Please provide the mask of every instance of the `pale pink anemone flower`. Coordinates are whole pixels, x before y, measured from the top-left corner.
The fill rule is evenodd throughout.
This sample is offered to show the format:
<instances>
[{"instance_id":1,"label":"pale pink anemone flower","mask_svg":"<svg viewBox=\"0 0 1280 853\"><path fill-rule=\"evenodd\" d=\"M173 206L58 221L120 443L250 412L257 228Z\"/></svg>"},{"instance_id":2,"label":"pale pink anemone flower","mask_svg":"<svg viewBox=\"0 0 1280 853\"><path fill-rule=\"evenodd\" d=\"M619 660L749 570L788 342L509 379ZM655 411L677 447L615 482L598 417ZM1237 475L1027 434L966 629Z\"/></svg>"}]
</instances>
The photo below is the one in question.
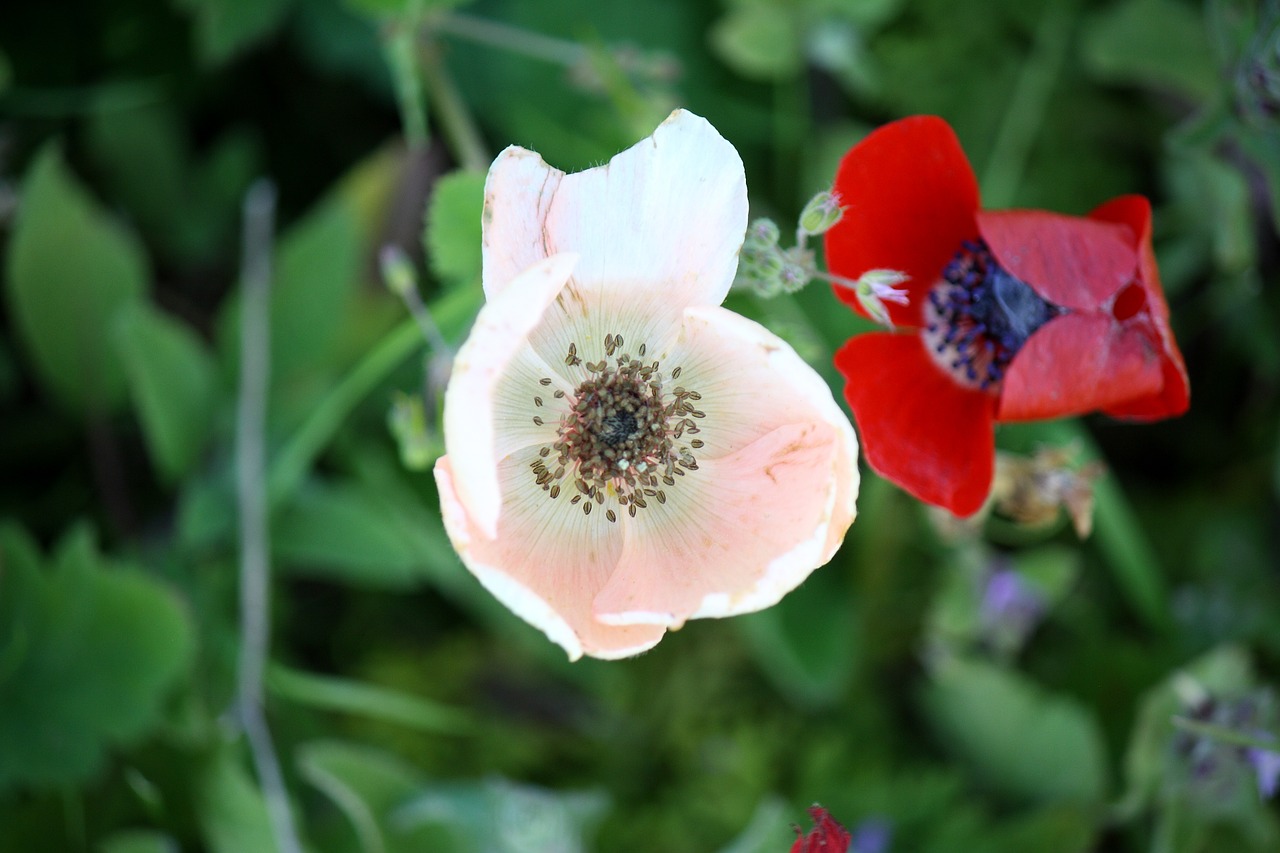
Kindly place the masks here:
<instances>
[{"instance_id":1,"label":"pale pink anemone flower","mask_svg":"<svg viewBox=\"0 0 1280 853\"><path fill-rule=\"evenodd\" d=\"M464 563L498 599L576 658L622 658L647 650L689 618L722 617L769 607L833 556L853 520L858 483L856 438L824 381L787 344L761 326L721 307L735 272L748 215L745 176L737 151L703 118L677 110L648 138L601 166L571 176L550 167L534 152L511 146L496 159L488 174L483 215L483 284L487 300L456 360L444 400L445 455L434 468L447 532Z\"/></svg>"}]
</instances>

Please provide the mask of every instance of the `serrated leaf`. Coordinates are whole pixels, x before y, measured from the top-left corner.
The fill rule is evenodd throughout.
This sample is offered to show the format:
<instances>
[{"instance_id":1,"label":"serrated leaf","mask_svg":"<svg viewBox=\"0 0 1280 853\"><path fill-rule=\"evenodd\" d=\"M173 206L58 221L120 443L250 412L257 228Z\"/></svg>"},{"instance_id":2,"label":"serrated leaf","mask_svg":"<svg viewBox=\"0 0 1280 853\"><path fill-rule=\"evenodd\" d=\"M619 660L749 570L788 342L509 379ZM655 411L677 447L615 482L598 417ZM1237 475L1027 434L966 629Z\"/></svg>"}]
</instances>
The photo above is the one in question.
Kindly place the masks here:
<instances>
[{"instance_id":1,"label":"serrated leaf","mask_svg":"<svg viewBox=\"0 0 1280 853\"><path fill-rule=\"evenodd\" d=\"M211 430L217 394L215 364L211 353L187 326L144 303L138 303L123 310L117 320L114 337L115 348L124 367L133 403L141 423L153 463L166 482L175 483L191 469L205 446Z\"/></svg>"},{"instance_id":2,"label":"serrated leaf","mask_svg":"<svg viewBox=\"0 0 1280 853\"><path fill-rule=\"evenodd\" d=\"M1010 796L1026 800L1100 802L1106 793L1106 760L1104 742L1095 719L1073 699L1052 695L1017 673L981 661L953 658L938 662L921 697L924 712L941 743L967 761L982 780Z\"/></svg>"},{"instance_id":3,"label":"serrated leaf","mask_svg":"<svg viewBox=\"0 0 1280 853\"><path fill-rule=\"evenodd\" d=\"M440 279L451 284L468 284L479 280L481 271L481 220L484 196L485 175L477 172L458 171L445 176L436 183L428 207L424 244L432 271Z\"/></svg>"},{"instance_id":4,"label":"serrated leaf","mask_svg":"<svg viewBox=\"0 0 1280 853\"><path fill-rule=\"evenodd\" d=\"M134 237L107 216L68 170L57 145L49 144L37 156L24 183L21 208L9 250L7 285L8 304L18 331L43 386L62 404L77 413L108 411L123 402L125 387L122 371L110 348L110 332L118 312L144 294L149 275L143 250Z\"/></svg>"},{"instance_id":5,"label":"serrated leaf","mask_svg":"<svg viewBox=\"0 0 1280 853\"><path fill-rule=\"evenodd\" d=\"M0 612L0 646L5 666L0 675L0 790L16 785L55 786L84 782L102 767L107 749L140 738L159 718L161 700L188 666L192 651L192 629L187 612L166 588L134 569L107 564L96 552L89 532L80 530L68 536L47 570L32 571L30 551L11 530L0 538L6 568L15 565L27 568L2 574L3 599L14 598L15 604Z\"/></svg>"}]
</instances>

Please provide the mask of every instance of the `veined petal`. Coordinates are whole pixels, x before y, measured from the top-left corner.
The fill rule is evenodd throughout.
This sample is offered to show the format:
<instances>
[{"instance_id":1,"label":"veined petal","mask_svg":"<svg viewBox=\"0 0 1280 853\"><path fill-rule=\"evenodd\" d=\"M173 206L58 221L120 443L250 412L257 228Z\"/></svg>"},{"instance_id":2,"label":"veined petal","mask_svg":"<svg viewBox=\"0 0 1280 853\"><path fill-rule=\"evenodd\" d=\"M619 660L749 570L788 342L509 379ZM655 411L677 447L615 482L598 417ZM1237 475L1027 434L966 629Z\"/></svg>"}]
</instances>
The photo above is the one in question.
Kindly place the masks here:
<instances>
[{"instance_id":1,"label":"veined petal","mask_svg":"<svg viewBox=\"0 0 1280 853\"><path fill-rule=\"evenodd\" d=\"M997 415L1000 421L1023 421L1062 417L1118 406L1159 393L1164 383L1162 355L1149 336L1134 323L1119 323L1107 313L1071 313L1053 319L1034 333L1014 358L1005 377Z\"/></svg>"},{"instance_id":2,"label":"veined petal","mask_svg":"<svg viewBox=\"0 0 1280 853\"><path fill-rule=\"evenodd\" d=\"M1134 251L1128 229L1115 223L1063 215L1041 210L980 211L977 218L981 235L1003 268L1027 284L1041 296L1060 306L1083 311L1095 311L1138 275L1138 254Z\"/></svg>"},{"instance_id":3,"label":"veined petal","mask_svg":"<svg viewBox=\"0 0 1280 853\"><path fill-rule=\"evenodd\" d=\"M835 354L835 365L846 378L845 395L859 428L867 461L875 471L925 502L942 506L961 517L977 512L989 492L994 469L994 414L996 399L985 392L963 388L936 365L918 336L872 332L852 338Z\"/></svg>"},{"instance_id":4,"label":"veined petal","mask_svg":"<svg viewBox=\"0 0 1280 853\"><path fill-rule=\"evenodd\" d=\"M589 302L603 291L635 303L642 313L656 315L696 304L720 304L732 283L746 226L747 202L744 168L736 150L703 118L678 109L648 138L614 157L609 164L567 176L545 164L537 154L509 147L493 165L487 182L484 227L485 290L490 297L506 288L513 275L538 258L568 250L582 256L575 275L580 294Z\"/></svg>"},{"instance_id":5,"label":"veined petal","mask_svg":"<svg viewBox=\"0 0 1280 853\"><path fill-rule=\"evenodd\" d=\"M841 435L831 424L798 423L782 426L728 456L704 462L669 489L666 503L652 502L634 518L625 519L625 547L617 569L593 603L599 620L616 625L652 624L677 628L689 618L728 616L769 607L830 558L829 535L838 488Z\"/></svg>"},{"instance_id":6,"label":"veined petal","mask_svg":"<svg viewBox=\"0 0 1280 853\"><path fill-rule=\"evenodd\" d=\"M509 400L509 393L497 394L501 385L511 388L512 362L527 364L531 358L527 337L562 290L577 259L573 254L562 254L542 260L516 278L513 286L486 303L479 313L469 337L456 355L445 397L444 420L445 441L456 477L458 494L472 522L490 538L495 535L502 503L497 474L499 413L505 426L511 415L499 402ZM502 442L510 442L510 436L502 436Z\"/></svg>"},{"instance_id":7,"label":"veined petal","mask_svg":"<svg viewBox=\"0 0 1280 853\"><path fill-rule=\"evenodd\" d=\"M1184 361L1170 326L1170 313L1162 287L1151 241L1151 212L1149 200L1139 195L1126 195L1104 203L1089 214L1090 218L1127 225L1132 233L1133 244L1139 255L1139 280L1143 289L1155 339L1159 341L1165 357L1163 367L1164 381L1160 393L1105 410L1109 416L1143 420L1152 420L1184 414L1189 407L1189 382Z\"/></svg>"},{"instance_id":8,"label":"veined petal","mask_svg":"<svg viewBox=\"0 0 1280 853\"><path fill-rule=\"evenodd\" d=\"M717 306L686 308L681 334L670 360L682 373L669 384L698 392L697 439L706 443L695 451L698 466L665 490L665 503L650 499L646 508L625 522L626 547L619 568L594 604L597 617L612 624L648 623L677 626L689 618L726 616L761 609L777 601L835 553L854 517L858 482L856 437L825 382L786 343L758 324Z\"/></svg>"},{"instance_id":9,"label":"veined petal","mask_svg":"<svg viewBox=\"0 0 1280 853\"><path fill-rule=\"evenodd\" d=\"M921 311L927 294L964 241L978 236L975 214L980 203L976 178L952 129L940 117L918 116L895 121L872 132L845 155L836 174L835 189L845 210L842 220L824 235L826 257L829 271L854 280L871 269L889 269L907 273L908 306L886 304L892 323L902 326L922 326ZM866 316L854 293L838 286L834 291L839 298Z\"/></svg>"},{"instance_id":10,"label":"veined petal","mask_svg":"<svg viewBox=\"0 0 1280 853\"><path fill-rule=\"evenodd\" d=\"M655 625L616 627L599 622L591 616L591 600L607 582L622 553L622 537L617 527L587 515L568 503L567 494L553 501L534 481L527 466L534 453L509 457L500 468L505 503L496 536L488 536L475 524L457 493L457 476L448 457L441 457L435 469L445 527L464 564L492 594L517 615L545 633L553 641L565 649L572 661L586 654L603 658L629 657L657 644L665 630Z\"/></svg>"}]
</instances>

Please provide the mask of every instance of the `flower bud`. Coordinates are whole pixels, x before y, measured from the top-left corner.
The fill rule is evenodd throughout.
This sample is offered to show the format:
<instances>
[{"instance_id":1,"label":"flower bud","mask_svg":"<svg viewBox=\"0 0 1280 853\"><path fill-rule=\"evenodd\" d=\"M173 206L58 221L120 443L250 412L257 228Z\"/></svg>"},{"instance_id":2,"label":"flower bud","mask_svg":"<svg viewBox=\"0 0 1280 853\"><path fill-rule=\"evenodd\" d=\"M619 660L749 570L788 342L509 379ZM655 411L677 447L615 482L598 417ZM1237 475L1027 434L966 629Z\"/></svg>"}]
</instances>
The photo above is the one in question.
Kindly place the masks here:
<instances>
[{"instance_id":1,"label":"flower bud","mask_svg":"<svg viewBox=\"0 0 1280 853\"><path fill-rule=\"evenodd\" d=\"M823 234L839 222L843 215L843 209L838 195L831 191L822 191L811 198L800 214L798 226L800 231L807 235L814 236Z\"/></svg>"}]
</instances>

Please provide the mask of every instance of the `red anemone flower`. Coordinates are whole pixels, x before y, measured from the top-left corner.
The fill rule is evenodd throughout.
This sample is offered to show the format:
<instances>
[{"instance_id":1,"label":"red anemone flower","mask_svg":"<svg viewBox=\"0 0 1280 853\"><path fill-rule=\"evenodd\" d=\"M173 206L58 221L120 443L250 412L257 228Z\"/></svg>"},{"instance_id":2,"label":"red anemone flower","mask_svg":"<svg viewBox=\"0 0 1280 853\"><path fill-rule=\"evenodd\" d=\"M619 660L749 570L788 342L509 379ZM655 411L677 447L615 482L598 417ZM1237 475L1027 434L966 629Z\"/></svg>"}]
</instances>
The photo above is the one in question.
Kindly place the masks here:
<instances>
[{"instance_id":1,"label":"red anemone flower","mask_svg":"<svg viewBox=\"0 0 1280 853\"><path fill-rule=\"evenodd\" d=\"M1141 195L1121 196L1078 218L1039 210L982 211L975 177L952 129L941 118L917 115L876 129L845 155L834 182L845 216L824 238L830 272L852 280L875 268L907 273L908 305L884 305L896 330L853 337L836 354L835 365L846 378L845 396L856 419L870 467L917 497L965 517L979 509L988 494L994 469L994 423L1056 418L1099 410L1114 417L1151 421L1184 413L1189 406L1189 380L1172 332L1151 244L1150 205ZM836 287L837 296L866 316L853 291Z\"/></svg>"},{"instance_id":2,"label":"red anemone flower","mask_svg":"<svg viewBox=\"0 0 1280 853\"><path fill-rule=\"evenodd\" d=\"M851 833L840 824L821 806L815 805L808 810L814 825L807 835L797 826L795 828L798 836L789 853L846 853L850 848L852 841Z\"/></svg>"}]
</instances>

